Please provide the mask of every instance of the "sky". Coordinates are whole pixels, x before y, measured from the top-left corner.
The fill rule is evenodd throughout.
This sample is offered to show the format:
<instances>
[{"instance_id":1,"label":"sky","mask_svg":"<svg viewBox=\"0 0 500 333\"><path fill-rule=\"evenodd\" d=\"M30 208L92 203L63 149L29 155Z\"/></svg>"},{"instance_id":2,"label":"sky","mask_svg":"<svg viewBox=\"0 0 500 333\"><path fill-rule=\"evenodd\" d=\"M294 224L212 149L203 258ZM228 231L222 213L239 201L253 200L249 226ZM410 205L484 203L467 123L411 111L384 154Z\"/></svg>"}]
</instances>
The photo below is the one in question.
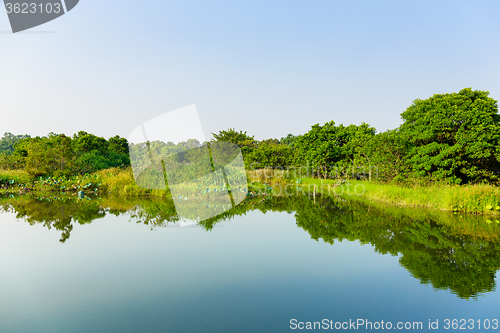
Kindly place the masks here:
<instances>
[{"instance_id":1,"label":"sky","mask_svg":"<svg viewBox=\"0 0 500 333\"><path fill-rule=\"evenodd\" d=\"M72 134L82 130L106 137L117 135L127 137L138 126L169 111L195 104L206 136L228 128L245 131L259 140L307 132L312 125L333 120L338 124L368 123L380 132L398 127L402 122L400 115L416 98L425 99L437 93L452 93L467 87L489 91L492 98L500 99L500 1L333 1L194 1L190 0L176 1L81 0L72 11L55 20L24 32L12 34L6 11L0 11L0 135L5 132L43 136L50 132Z\"/></svg>"}]
</instances>

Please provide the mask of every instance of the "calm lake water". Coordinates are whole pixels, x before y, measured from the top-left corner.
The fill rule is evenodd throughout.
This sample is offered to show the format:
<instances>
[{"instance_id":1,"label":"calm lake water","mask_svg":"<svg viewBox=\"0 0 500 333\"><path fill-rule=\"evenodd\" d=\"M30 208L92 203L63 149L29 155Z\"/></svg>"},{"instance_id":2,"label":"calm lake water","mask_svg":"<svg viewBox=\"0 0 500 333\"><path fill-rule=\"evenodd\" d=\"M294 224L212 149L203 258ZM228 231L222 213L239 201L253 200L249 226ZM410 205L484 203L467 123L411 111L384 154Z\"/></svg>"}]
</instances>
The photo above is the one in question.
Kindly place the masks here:
<instances>
[{"instance_id":1,"label":"calm lake water","mask_svg":"<svg viewBox=\"0 0 500 333\"><path fill-rule=\"evenodd\" d=\"M200 224L181 228L171 202L158 200L137 200L118 198L77 199L70 195L61 197L11 197L4 195L0 200L0 332L290 332L317 321L316 331L338 331L337 327L361 320L358 330L378 331L383 328L413 327L404 331L451 332L453 318L468 332L500 331L500 294L497 290L496 274L500 267L500 227L494 220L418 209L401 209L326 197L260 197L251 199L225 214ZM433 322L438 329L429 330L429 321ZM422 322L421 330L414 323Z\"/></svg>"}]
</instances>

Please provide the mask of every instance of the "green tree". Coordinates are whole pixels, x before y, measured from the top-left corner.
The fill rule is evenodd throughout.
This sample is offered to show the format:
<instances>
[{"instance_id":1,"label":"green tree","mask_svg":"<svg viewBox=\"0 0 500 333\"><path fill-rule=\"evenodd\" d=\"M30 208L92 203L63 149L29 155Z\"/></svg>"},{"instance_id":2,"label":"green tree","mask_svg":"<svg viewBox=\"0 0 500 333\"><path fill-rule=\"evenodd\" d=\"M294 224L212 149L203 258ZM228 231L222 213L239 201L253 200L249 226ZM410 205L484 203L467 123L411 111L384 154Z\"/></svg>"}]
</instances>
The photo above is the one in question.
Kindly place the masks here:
<instances>
[{"instance_id":1,"label":"green tree","mask_svg":"<svg viewBox=\"0 0 500 333\"><path fill-rule=\"evenodd\" d=\"M84 152L89 152L93 150L102 151L107 151L109 147L108 141L104 138L82 131L81 131L73 136L74 143L74 147L79 151Z\"/></svg>"},{"instance_id":2,"label":"green tree","mask_svg":"<svg viewBox=\"0 0 500 333\"><path fill-rule=\"evenodd\" d=\"M230 142L234 144L239 145L248 140L254 140L254 136L249 136L246 131L244 132L242 131L238 132L233 128L229 128L231 129L219 131L218 135L217 133L212 133L213 137L213 141Z\"/></svg>"},{"instance_id":3,"label":"green tree","mask_svg":"<svg viewBox=\"0 0 500 333\"><path fill-rule=\"evenodd\" d=\"M7 132L3 134L5 135L0 139L0 154L5 153L3 154L9 155L13 153L14 151L14 144L19 141L23 139L31 137L28 135L15 135L9 132Z\"/></svg>"},{"instance_id":4,"label":"green tree","mask_svg":"<svg viewBox=\"0 0 500 333\"><path fill-rule=\"evenodd\" d=\"M342 147L344 144L341 137L338 136L338 129L334 121L331 121L326 123L322 126L318 124L312 126L311 130L297 139L296 144L295 164L301 168L306 167L308 168L310 172L317 173L326 177L330 168L342 159Z\"/></svg>"},{"instance_id":5,"label":"green tree","mask_svg":"<svg viewBox=\"0 0 500 333\"><path fill-rule=\"evenodd\" d=\"M259 146L249 154L245 160L247 167L251 169L257 169L269 167L274 168L281 168L285 169L293 163L293 150L290 146L278 144L272 144L262 143L264 144L259 144Z\"/></svg>"},{"instance_id":6,"label":"green tree","mask_svg":"<svg viewBox=\"0 0 500 333\"><path fill-rule=\"evenodd\" d=\"M308 165L310 169L313 173L326 178L329 174L332 176L338 176L342 174L343 176L354 175L357 171L357 166L369 165L365 168L368 172L371 161L368 152L365 148L368 142L373 139L376 130L363 122L360 126L354 125L345 126L342 124L336 126L334 121L330 121L321 126L319 124L313 125L310 131L303 135L297 138L294 144L296 165L301 167Z\"/></svg>"},{"instance_id":7,"label":"green tree","mask_svg":"<svg viewBox=\"0 0 500 333\"><path fill-rule=\"evenodd\" d=\"M486 181L494 182L498 181L500 153L500 119L497 102L488 96L490 92L474 90L467 88L457 93L443 94L436 94L425 100L418 99L400 115L404 121L400 128L401 134L408 138L410 145L408 160L417 176L458 184L462 183Z\"/></svg>"},{"instance_id":8,"label":"green tree","mask_svg":"<svg viewBox=\"0 0 500 333\"><path fill-rule=\"evenodd\" d=\"M410 174L410 166L406 159L409 143L405 136L402 135L399 130L390 130L385 132L376 134L372 140L368 141L366 145L361 149L363 153L370 157L370 161L372 168L372 172L377 179L384 181L390 181L394 180L400 182L407 181Z\"/></svg>"},{"instance_id":9,"label":"green tree","mask_svg":"<svg viewBox=\"0 0 500 333\"><path fill-rule=\"evenodd\" d=\"M372 144L377 130L364 122L359 125L339 126L337 136L342 139L337 141L342 143L342 160L337 164L344 169L345 176L349 175L351 177L356 178L365 177L370 180L372 179L373 159L373 153Z\"/></svg>"},{"instance_id":10,"label":"green tree","mask_svg":"<svg viewBox=\"0 0 500 333\"><path fill-rule=\"evenodd\" d=\"M212 133L213 137L212 141L229 142L238 145L241 149L244 157L252 152L257 147L257 143L253 136L249 136L246 131L244 132L242 131L238 132L233 128L228 129L220 131L217 135L216 133Z\"/></svg>"},{"instance_id":11,"label":"green tree","mask_svg":"<svg viewBox=\"0 0 500 333\"><path fill-rule=\"evenodd\" d=\"M68 176L74 174L92 172L102 169L114 167L125 167L130 165L130 159L128 153L128 143L126 139L115 136L108 141L105 139L82 131L71 138L63 134L49 133L47 137L24 138L18 141L13 145L14 151L6 160L1 160L2 164L8 164L12 168L25 168L32 176Z\"/></svg>"},{"instance_id":12,"label":"green tree","mask_svg":"<svg viewBox=\"0 0 500 333\"><path fill-rule=\"evenodd\" d=\"M112 137L108 140L109 144L109 150L115 152L119 154L124 154L128 156L129 152L129 147L128 140L117 135L113 137Z\"/></svg>"},{"instance_id":13,"label":"green tree","mask_svg":"<svg viewBox=\"0 0 500 333\"><path fill-rule=\"evenodd\" d=\"M294 147L296 141L299 136L294 135L292 134L288 134L287 136L280 139L280 143L283 144L287 145L291 147Z\"/></svg>"},{"instance_id":14,"label":"green tree","mask_svg":"<svg viewBox=\"0 0 500 333\"><path fill-rule=\"evenodd\" d=\"M56 168L60 169L56 172L61 175L69 174L73 171L72 169L75 155L72 146L72 142L71 138L62 134L53 138L50 145L52 149L51 149L54 155L54 159L57 164Z\"/></svg>"}]
</instances>

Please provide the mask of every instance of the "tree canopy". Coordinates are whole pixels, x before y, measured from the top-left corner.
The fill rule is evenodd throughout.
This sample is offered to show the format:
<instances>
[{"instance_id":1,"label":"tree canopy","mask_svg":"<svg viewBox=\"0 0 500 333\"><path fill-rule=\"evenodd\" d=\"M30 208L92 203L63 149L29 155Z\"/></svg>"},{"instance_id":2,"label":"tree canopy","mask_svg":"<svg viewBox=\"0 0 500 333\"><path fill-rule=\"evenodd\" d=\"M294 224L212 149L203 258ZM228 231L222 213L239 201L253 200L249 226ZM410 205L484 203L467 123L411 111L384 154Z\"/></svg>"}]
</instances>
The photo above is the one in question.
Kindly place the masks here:
<instances>
[{"instance_id":1,"label":"tree canopy","mask_svg":"<svg viewBox=\"0 0 500 333\"><path fill-rule=\"evenodd\" d=\"M417 176L459 184L467 182L492 181L498 181L500 150L499 152L500 136L500 119L497 102L488 96L489 92L466 88L457 93L445 94L437 94L425 100L416 99L401 116L404 121L399 133L408 140L410 145L407 158Z\"/></svg>"},{"instance_id":2,"label":"tree canopy","mask_svg":"<svg viewBox=\"0 0 500 333\"><path fill-rule=\"evenodd\" d=\"M9 132L6 132L2 138L0 140L0 154L4 154L8 155L14 152L14 144L19 141L23 139L31 137L28 135L15 135Z\"/></svg>"},{"instance_id":3,"label":"tree canopy","mask_svg":"<svg viewBox=\"0 0 500 333\"><path fill-rule=\"evenodd\" d=\"M109 140L81 131L72 137L61 134L51 133L43 137L17 136L11 152L0 160L0 167L9 168L23 168L30 174L34 176L57 175L69 175L92 172L102 169L113 167L124 167L130 165L128 154L128 143L126 139L115 136ZM7 140L12 140L12 136L6 134Z\"/></svg>"}]
</instances>

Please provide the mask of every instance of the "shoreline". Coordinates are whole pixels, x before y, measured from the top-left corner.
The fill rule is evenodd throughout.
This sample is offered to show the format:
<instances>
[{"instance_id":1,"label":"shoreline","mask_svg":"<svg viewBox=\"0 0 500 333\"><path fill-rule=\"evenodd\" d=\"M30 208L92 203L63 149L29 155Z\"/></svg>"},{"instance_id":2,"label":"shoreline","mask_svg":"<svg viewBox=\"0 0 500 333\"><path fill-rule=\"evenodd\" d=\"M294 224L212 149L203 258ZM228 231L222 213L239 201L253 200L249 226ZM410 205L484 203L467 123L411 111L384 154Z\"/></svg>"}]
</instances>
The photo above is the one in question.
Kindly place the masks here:
<instances>
[{"instance_id":1,"label":"shoreline","mask_svg":"<svg viewBox=\"0 0 500 333\"><path fill-rule=\"evenodd\" d=\"M255 172L251 170L248 174L248 181L249 193L258 194L267 193L283 195L283 187L286 195L292 195L286 190L292 188L292 192L313 193L331 195L349 200L378 203L401 207L428 208L449 212L491 216L500 215L500 188L492 185L454 185L406 186L372 181L320 179L314 178L290 178L268 177L257 179L251 175ZM0 193L24 194L29 193L65 193L76 195L80 192L87 196L92 195L118 195L130 197L148 197L165 198L170 197L170 190L154 190L141 188L135 184L134 178L131 169L112 168L101 170L92 174L79 175L66 178L39 177L35 180L22 170L0 170Z\"/></svg>"}]
</instances>

